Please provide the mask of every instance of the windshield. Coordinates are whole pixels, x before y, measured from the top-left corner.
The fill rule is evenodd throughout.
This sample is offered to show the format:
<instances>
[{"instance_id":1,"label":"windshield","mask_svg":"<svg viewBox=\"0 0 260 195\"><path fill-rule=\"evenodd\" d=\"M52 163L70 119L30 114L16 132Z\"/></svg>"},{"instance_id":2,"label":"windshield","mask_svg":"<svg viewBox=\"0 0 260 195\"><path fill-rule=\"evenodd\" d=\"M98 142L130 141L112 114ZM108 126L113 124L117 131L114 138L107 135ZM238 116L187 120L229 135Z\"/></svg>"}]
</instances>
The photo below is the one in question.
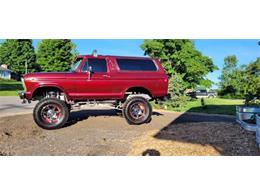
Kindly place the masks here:
<instances>
[{"instance_id":1,"label":"windshield","mask_svg":"<svg viewBox=\"0 0 260 195\"><path fill-rule=\"evenodd\" d=\"M78 68L81 63L83 59L82 58L78 58L75 60L76 61L72 63L70 70L70 72L75 72L77 68Z\"/></svg>"}]
</instances>

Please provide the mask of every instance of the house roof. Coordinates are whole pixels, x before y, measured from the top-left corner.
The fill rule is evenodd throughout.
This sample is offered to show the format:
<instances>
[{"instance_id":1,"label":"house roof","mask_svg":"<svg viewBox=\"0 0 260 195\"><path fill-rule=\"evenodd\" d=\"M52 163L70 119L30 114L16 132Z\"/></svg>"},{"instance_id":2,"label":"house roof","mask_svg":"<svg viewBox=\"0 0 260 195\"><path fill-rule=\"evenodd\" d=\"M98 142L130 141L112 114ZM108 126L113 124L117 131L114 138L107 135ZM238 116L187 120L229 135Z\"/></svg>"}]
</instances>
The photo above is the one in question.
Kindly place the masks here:
<instances>
[{"instance_id":1,"label":"house roof","mask_svg":"<svg viewBox=\"0 0 260 195\"><path fill-rule=\"evenodd\" d=\"M13 72L11 70L4 68L0 66L0 71L3 71L1 70L6 71Z\"/></svg>"}]
</instances>

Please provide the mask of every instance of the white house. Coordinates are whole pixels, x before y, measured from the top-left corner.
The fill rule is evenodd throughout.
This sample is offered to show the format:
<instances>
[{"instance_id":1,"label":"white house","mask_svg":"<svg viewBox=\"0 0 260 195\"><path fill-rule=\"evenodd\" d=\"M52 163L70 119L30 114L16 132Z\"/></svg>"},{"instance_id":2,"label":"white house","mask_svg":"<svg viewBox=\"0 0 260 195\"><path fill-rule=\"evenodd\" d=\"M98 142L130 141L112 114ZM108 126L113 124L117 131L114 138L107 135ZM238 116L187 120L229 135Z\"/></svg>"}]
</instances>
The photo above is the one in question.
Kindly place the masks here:
<instances>
[{"instance_id":1,"label":"white house","mask_svg":"<svg viewBox=\"0 0 260 195\"><path fill-rule=\"evenodd\" d=\"M0 66L0 78L7 79L11 79L11 70L10 70L6 67L8 66L4 64Z\"/></svg>"}]
</instances>

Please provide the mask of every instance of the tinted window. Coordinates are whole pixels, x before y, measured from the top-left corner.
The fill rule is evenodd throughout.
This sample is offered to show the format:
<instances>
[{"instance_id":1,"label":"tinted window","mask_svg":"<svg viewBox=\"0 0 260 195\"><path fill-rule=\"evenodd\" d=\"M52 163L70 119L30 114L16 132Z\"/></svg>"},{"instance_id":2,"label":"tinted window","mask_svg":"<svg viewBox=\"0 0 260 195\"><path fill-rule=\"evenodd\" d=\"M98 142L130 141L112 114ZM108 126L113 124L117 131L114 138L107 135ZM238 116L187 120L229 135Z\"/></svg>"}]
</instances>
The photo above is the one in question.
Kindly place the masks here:
<instances>
[{"instance_id":1,"label":"tinted window","mask_svg":"<svg viewBox=\"0 0 260 195\"><path fill-rule=\"evenodd\" d=\"M95 72L107 72L107 68L106 61L105 59L88 59L86 63L84 65L82 69L83 72L86 72L88 70L88 66L91 66L92 67L92 71Z\"/></svg>"},{"instance_id":2,"label":"tinted window","mask_svg":"<svg viewBox=\"0 0 260 195\"><path fill-rule=\"evenodd\" d=\"M155 65L152 60L140 59L117 59L117 62L119 66L120 70L135 71L156 71L157 69Z\"/></svg>"}]
</instances>

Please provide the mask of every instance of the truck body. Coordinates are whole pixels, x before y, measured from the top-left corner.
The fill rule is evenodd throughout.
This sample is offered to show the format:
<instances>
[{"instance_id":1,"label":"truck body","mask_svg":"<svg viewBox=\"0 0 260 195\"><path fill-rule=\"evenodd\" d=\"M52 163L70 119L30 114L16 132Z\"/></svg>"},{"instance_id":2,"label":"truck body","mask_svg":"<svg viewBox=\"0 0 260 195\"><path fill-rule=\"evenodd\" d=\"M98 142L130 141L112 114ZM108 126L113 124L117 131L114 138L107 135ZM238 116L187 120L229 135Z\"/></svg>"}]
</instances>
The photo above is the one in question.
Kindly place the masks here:
<instances>
[{"instance_id":1,"label":"truck body","mask_svg":"<svg viewBox=\"0 0 260 195\"><path fill-rule=\"evenodd\" d=\"M164 100L168 98L168 77L158 59L154 59L145 57L133 57L111 56L82 55L77 57L75 61L72 65L70 71L66 72L56 72L30 73L23 76L22 81L25 91L20 93L20 98L25 102L29 102L39 100L34 109L33 115L36 124L45 129L53 129L62 127L68 121L70 112L74 107L79 107L84 104L111 103L117 110L121 110L123 115L129 124L139 125L151 121L152 109L149 100Z\"/></svg>"},{"instance_id":2,"label":"truck body","mask_svg":"<svg viewBox=\"0 0 260 195\"><path fill-rule=\"evenodd\" d=\"M152 99L161 98L167 95L168 87L168 77L159 61L159 60L143 57L128 57L106 56L101 56L95 57L91 55L84 56L78 56L75 63L75 68L68 72L59 72L55 73L51 72L45 73L32 73L24 75L22 80L26 91L22 94L24 99L31 100L37 100L46 91L55 89L63 93L68 101L97 100L123 100L128 92L136 91L136 92L148 94Z\"/></svg>"}]
</instances>

